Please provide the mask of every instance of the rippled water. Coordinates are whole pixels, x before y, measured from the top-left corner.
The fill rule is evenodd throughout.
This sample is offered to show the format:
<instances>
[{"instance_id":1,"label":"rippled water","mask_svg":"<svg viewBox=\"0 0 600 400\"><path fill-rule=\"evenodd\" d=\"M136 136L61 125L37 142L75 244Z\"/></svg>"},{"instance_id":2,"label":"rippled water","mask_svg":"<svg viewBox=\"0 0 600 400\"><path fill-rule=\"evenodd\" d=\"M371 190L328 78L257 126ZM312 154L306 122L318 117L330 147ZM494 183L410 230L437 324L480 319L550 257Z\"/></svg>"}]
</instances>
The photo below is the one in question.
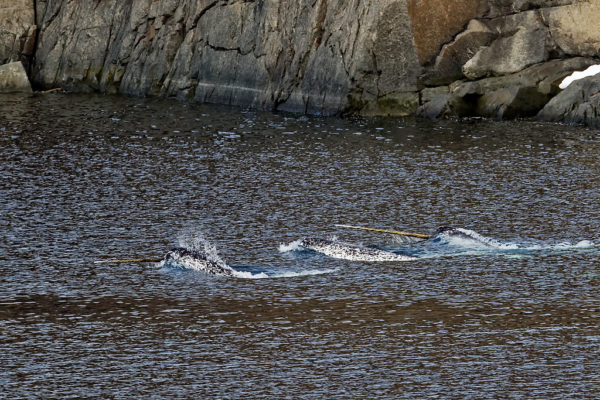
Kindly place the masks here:
<instances>
[{"instance_id":1,"label":"rippled water","mask_svg":"<svg viewBox=\"0 0 600 400\"><path fill-rule=\"evenodd\" d=\"M350 120L267 113L162 100L69 95L5 96L0 97L0 355L0 393L8 398L436 398L592 398L600 396L600 250L600 131L527 122L445 122L384 119ZM98 259L163 256L172 246L204 247L239 272L237 277L214 276L191 268L160 263L93 264ZM299 239L310 236L414 255L416 262L363 262L333 258L298 247ZM443 224L464 228L492 246L450 239L406 243L391 235L338 228L335 223L430 233Z\"/></svg>"}]
</instances>

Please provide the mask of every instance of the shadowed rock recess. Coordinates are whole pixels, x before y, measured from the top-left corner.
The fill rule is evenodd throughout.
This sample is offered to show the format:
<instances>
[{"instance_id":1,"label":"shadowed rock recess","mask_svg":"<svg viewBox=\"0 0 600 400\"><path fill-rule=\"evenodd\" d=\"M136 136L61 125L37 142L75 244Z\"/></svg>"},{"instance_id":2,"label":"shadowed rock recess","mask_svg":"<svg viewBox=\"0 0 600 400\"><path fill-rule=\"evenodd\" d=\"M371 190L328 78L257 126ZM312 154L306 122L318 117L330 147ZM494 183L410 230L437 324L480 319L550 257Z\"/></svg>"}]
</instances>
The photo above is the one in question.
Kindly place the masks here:
<instances>
[{"instance_id":1,"label":"shadowed rock recess","mask_svg":"<svg viewBox=\"0 0 600 400\"><path fill-rule=\"evenodd\" d=\"M557 83L572 72L600 62L600 0L453 0L143 0L117 1L19 0L0 8L0 61L22 61L36 87L137 95L168 96L197 101L318 114L350 113L368 115L444 117L481 116L501 119L533 116L562 122L560 116L550 115L556 107L540 112L560 91ZM598 109L591 101L585 118L568 118L595 125L593 114Z\"/></svg>"}]
</instances>

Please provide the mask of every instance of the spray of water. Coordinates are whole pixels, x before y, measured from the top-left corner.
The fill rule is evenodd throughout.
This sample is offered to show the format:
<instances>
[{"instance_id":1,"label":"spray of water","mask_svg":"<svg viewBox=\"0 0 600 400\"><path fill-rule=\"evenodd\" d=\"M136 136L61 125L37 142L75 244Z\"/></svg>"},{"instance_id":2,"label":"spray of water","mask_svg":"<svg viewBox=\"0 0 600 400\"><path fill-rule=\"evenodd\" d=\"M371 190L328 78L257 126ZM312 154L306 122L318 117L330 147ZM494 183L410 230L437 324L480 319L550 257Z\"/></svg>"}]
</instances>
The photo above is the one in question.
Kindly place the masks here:
<instances>
[{"instance_id":1,"label":"spray of water","mask_svg":"<svg viewBox=\"0 0 600 400\"><path fill-rule=\"evenodd\" d=\"M299 250L301 245L302 240L300 239L287 244L281 243L278 248L279 252L284 253Z\"/></svg>"},{"instance_id":2,"label":"spray of water","mask_svg":"<svg viewBox=\"0 0 600 400\"><path fill-rule=\"evenodd\" d=\"M207 260L215 263L224 268L230 268L225 261L221 258L215 245L205 238L204 234L202 232L194 231L187 231L179 235L178 240L178 245L191 251L204 252L207 256Z\"/></svg>"}]
</instances>

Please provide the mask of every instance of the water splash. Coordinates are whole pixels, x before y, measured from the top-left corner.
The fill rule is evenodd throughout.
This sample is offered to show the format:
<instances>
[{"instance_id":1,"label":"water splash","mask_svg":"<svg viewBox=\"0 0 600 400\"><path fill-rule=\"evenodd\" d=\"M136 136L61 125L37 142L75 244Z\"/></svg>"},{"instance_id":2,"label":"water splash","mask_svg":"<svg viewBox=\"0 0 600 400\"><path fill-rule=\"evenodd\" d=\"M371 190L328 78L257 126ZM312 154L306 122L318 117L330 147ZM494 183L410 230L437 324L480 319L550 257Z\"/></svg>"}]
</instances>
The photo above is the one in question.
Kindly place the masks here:
<instances>
[{"instance_id":1,"label":"water splash","mask_svg":"<svg viewBox=\"0 0 600 400\"><path fill-rule=\"evenodd\" d=\"M472 230L461 228L453 228L450 230L446 230L435 234L430 240L434 242L439 242L449 246L466 248L471 249L502 249L507 245L495 239L484 236Z\"/></svg>"},{"instance_id":2,"label":"water splash","mask_svg":"<svg viewBox=\"0 0 600 400\"><path fill-rule=\"evenodd\" d=\"M208 261L213 262L224 268L231 269L231 267L221 258L215 245L205 238L204 234L200 232L185 232L178 237L179 246L189 250L198 252L205 253Z\"/></svg>"},{"instance_id":3,"label":"water splash","mask_svg":"<svg viewBox=\"0 0 600 400\"><path fill-rule=\"evenodd\" d=\"M467 255L496 254L508 256L531 254L538 252L550 252L589 249L596 248L595 242L588 240L584 240L574 243L566 241L556 242L546 241L542 241L531 239L505 240L488 237L472 230L461 228L453 228L453 231L443 231L436 234L429 240L418 246L413 247L414 255L425 258L433 258L441 256L456 255Z\"/></svg>"},{"instance_id":4,"label":"water splash","mask_svg":"<svg viewBox=\"0 0 600 400\"><path fill-rule=\"evenodd\" d=\"M288 244L281 243L278 248L279 252L284 253L294 251L296 251L300 249L302 241L303 240L299 239Z\"/></svg>"},{"instance_id":5,"label":"water splash","mask_svg":"<svg viewBox=\"0 0 600 400\"><path fill-rule=\"evenodd\" d=\"M322 275L337 272L340 268L335 268L331 269L313 269L301 271L281 270L283 271L269 271L255 272L234 270L234 274L237 278L246 279L262 279L285 278L289 278L309 276Z\"/></svg>"}]
</instances>

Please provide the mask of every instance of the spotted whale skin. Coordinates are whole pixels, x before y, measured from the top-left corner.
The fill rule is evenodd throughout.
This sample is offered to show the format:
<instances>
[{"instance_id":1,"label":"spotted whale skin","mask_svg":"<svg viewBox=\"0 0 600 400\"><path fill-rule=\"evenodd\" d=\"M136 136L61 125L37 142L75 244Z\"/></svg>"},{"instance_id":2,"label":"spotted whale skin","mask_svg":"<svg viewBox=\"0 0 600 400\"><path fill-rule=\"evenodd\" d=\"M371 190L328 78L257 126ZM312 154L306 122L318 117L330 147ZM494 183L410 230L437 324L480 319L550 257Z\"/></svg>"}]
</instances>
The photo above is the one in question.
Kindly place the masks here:
<instances>
[{"instance_id":1,"label":"spotted whale skin","mask_svg":"<svg viewBox=\"0 0 600 400\"><path fill-rule=\"evenodd\" d=\"M165 263L182 265L214 275L233 276L233 269L223 262L218 262L210 259L210 258L206 252L194 250L190 250L181 247L177 247L172 249L165 255L164 260Z\"/></svg>"},{"instance_id":2,"label":"spotted whale skin","mask_svg":"<svg viewBox=\"0 0 600 400\"><path fill-rule=\"evenodd\" d=\"M319 238L309 238L301 239L300 245L303 247L325 255L329 257L351 261L379 261L383 262L390 261L405 261L416 260L416 257L391 252L378 249L358 246L346 244L330 240Z\"/></svg>"}]
</instances>

